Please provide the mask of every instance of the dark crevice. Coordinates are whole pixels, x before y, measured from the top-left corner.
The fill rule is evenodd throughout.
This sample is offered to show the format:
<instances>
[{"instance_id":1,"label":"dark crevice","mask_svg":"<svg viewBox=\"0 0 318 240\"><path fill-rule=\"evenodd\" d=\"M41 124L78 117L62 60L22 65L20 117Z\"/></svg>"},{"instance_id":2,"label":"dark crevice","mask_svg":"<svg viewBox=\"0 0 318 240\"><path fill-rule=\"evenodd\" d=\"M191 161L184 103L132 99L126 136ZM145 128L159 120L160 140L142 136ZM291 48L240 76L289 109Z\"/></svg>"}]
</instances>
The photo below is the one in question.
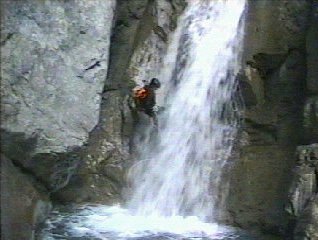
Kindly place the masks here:
<instances>
[{"instance_id":1,"label":"dark crevice","mask_svg":"<svg viewBox=\"0 0 318 240\"><path fill-rule=\"evenodd\" d=\"M97 67L98 67L102 66L100 65L100 61L96 61L96 62L84 70L87 71L93 69Z\"/></svg>"},{"instance_id":2,"label":"dark crevice","mask_svg":"<svg viewBox=\"0 0 318 240\"><path fill-rule=\"evenodd\" d=\"M15 33L8 33L4 40L2 41L1 42L1 46L4 46L8 40L10 40L14 34Z\"/></svg>"},{"instance_id":3,"label":"dark crevice","mask_svg":"<svg viewBox=\"0 0 318 240\"><path fill-rule=\"evenodd\" d=\"M113 91L117 91L121 89L118 88L105 88L102 93L102 94Z\"/></svg>"},{"instance_id":4,"label":"dark crevice","mask_svg":"<svg viewBox=\"0 0 318 240\"><path fill-rule=\"evenodd\" d=\"M265 79L269 75L275 71L277 69L279 69L286 59L288 55L289 54L274 54L262 53L258 53L254 55L253 56L253 60L250 60L246 62L246 64L257 70L259 73L261 78Z\"/></svg>"},{"instance_id":5,"label":"dark crevice","mask_svg":"<svg viewBox=\"0 0 318 240\"><path fill-rule=\"evenodd\" d=\"M251 120L252 119L245 119L245 123L247 124L254 129L262 132L270 134L276 141L278 137L278 135L277 131L278 131L276 126L268 124L260 124Z\"/></svg>"},{"instance_id":6,"label":"dark crevice","mask_svg":"<svg viewBox=\"0 0 318 240\"><path fill-rule=\"evenodd\" d=\"M36 175L33 171L25 167L19 162L13 159L10 159L14 167L21 173L29 178L31 182L35 183L33 184L32 184L35 188L41 192L43 192L43 191L49 194L50 196L50 192L45 183L38 177Z\"/></svg>"},{"instance_id":7,"label":"dark crevice","mask_svg":"<svg viewBox=\"0 0 318 240\"><path fill-rule=\"evenodd\" d=\"M316 184L315 194L318 194L318 165L315 169L314 174L315 174Z\"/></svg>"},{"instance_id":8,"label":"dark crevice","mask_svg":"<svg viewBox=\"0 0 318 240\"><path fill-rule=\"evenodd\" d=\"M153 30L156 35L164 42L167 42L168 40L168 35L164 30L162 27L158 26L155 26Z\"/></svg>"},{"instance_id":9,"label":"dark crevice","mask_svg":"<svg viewBox=\"0 0 318 240\"><path fill-rule=\"evenodd\" d=\"M125 145L124 140L125 136L124 135L125 129L124 125L125 127L126 121L125 114L123 108L123 104L121 108L120 107L121 122L120 127L121 143L124 146Z\"/></svg>"},{"instance_id":10,"label":"dark crevice","mask_svg":"<svg viewBox=\"0 0 318 240\"><path fill-rule=\"evenodd\" d=\"M253 56L253 60L249 60L245 63L255 69L259 72L261 78L265 79L274 72L282 66L282 65L293 52L302 52L303 50L304 49L296 48L289 48L287 52L285 53L277 53L273 54L269 53L258 53L254 55Z\"/></svg>"}]
</instances>

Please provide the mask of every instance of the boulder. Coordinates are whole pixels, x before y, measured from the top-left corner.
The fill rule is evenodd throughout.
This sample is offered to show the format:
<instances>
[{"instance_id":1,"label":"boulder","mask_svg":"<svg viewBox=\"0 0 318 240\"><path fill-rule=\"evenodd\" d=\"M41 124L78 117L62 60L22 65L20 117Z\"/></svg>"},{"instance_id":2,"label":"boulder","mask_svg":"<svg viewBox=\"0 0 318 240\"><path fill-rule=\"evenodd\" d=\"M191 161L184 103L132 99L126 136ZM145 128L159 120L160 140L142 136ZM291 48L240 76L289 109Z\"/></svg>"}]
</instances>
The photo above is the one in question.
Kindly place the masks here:
<instances>
[{"instance_id":1,"label":"boulder","mask_svg":"<svg viewBox=\"0 0 318 240\"><path fill-rule=\"evenodd\" d=\"M313 196L311 201L308 204L299 217L297 221L297 226L295 230L294 236L294 240L305 240L318 239L318 196L316 193L316 196Z\"/></svg>"},{"instance_id":2,"label":"boulder","mask_svg":"<svg viewBox=\"0 0 318 240\"><path fill-rule=\"evenodd\" d=\"M288 150L276 145L262 145L258 146L245 146L240 153L241 155L232 168L230 188L227 207L231 217L231 223L244 229L257 230L265 234L273 234L278 235L284 232L283 226L287 224L287 215L284 211L284 205L287 193L289 182L291 166L288 166L288 162L292 159L294 154Z\"/></svg>"},{"instance_id":3,"label":"boulder","mask_svg":"<svg viewBox=\"0 0 318 240\"><path fill-rule=\"evenodd\" d=\"M294 240L316 239L318 236L318 197L317 193L318 189L317 181L318 177L318 144L310 144L312 145L300 146L297 149L297 160L292 183L289 193L288 203L286 206L286 211L288 212L290 220L290 225L294 233Z\"/></svg>"},{"instance_id":4,"label":"boulder","mask_svg":"<svg viewBox=\"0 0 318 240\"><path fill-rule=\"evenodd\" d=\"M6 240L22 240L20 239L30 240L34 239L35 230L37 226L45 220L51 208L51 203L45 188L28 173L24 173L12 163L12 161L2 155L1 158L1 239Z\"/></svg>"}]
</instances>

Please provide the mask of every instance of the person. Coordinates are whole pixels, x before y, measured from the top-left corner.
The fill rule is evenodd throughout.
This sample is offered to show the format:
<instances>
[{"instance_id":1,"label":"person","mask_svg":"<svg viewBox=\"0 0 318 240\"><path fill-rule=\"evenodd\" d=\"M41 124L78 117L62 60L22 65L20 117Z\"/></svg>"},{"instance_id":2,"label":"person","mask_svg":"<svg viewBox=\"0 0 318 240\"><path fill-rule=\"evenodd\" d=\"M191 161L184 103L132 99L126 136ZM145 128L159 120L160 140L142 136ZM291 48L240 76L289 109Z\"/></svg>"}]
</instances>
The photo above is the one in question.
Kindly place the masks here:
<instances>
[{"instance_id":1,"label":"person","mask_svg":"<svg viewBox=\"0 0 318 240\"><path fill-rule=\"evenodd\" d=\"M155 91L161 87L161 85L160 81L156 78L152 78L149 84L146 84L142 87L136 87L133 91L133 97L135 104L137 110L143 112L151 118L155 127L157 128L158 126L158 121L155 106L156 108L156 98Z\"/></svg>"}]
</instances>

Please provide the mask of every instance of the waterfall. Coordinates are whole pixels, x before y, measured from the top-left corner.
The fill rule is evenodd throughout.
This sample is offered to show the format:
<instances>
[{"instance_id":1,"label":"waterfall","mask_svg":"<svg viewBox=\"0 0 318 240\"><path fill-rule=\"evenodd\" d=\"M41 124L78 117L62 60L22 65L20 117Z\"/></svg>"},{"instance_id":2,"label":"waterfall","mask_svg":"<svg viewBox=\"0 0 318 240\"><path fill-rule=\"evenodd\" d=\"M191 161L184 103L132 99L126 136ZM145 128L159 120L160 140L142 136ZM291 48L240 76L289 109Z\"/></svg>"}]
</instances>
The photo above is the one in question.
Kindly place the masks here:
<instances>
[{"instance_id":1,"label":"waterfall","mask_svg":"<svg viewBox=\"0 0 318 240\"><path fill-rule=\"evenodd\" d=\"M130 192L127 207L96 205L85 205L62 213L58 211L52 215L42 233L42 239L54 239L61 230L69 236L86 239L195 239L254 239L237 229L217 224L224 211L228 188L227 176L239 125L238 103L236 96L236 75L240 69L243 32L245 0L188 0L188 5L178 22L178 26L171 39L164 66L159 77L163 85L159 104L166 108L159 116L159 129L157 133L150 127L142 132L138 145L139 160L131 167L128 175L132 182L132 188Z\"/></svg>"},{"instance_id":2,"label":"waterfall","mask_svg":"<svg viewBox=\"0 0 318 240\"><path fill-rule=\"evenodd\" d=\"M197 216L203 219L215 219L222 208L222 203L225 199L227 182L223 176L225 168L231 154L238 125L238 113L235 107L237 103L233 97L236 86L235 77L239 69L243 25L241 21L245 6L245 0L191 0L179 22L178 26L171 41L163 70L159 78L163 81L165 97L164 101L165 111L160 116L160 127L157 138L148 144L149 136L144 142L140 142L140 161L134 165L130 174L133 184L133 195L128 205L137 215L146 216L152 215L163 216Z\"/></svg>"}]
</instances>

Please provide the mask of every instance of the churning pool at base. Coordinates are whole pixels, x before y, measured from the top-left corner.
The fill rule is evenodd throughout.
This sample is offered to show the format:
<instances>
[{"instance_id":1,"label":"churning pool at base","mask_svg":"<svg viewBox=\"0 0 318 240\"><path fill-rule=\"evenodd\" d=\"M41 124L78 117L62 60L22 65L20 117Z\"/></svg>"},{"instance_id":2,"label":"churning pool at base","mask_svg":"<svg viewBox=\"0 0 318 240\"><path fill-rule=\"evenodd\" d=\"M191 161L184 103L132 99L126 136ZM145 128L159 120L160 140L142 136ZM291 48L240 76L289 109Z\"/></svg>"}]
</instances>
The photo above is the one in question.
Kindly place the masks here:
<instances>
[{"instance_id":1,"label":"churning pool at base","mask_svg":"<svg viewBox=\"0 0 318 240\"><path fill-rule=\"evenodd\" d=\"M256 240L244 232L235 228L208 223L201 222L198 218L193 216L187 217L176 216L172 217L148 216L134 216L127 210L117 206L93 205L84 205L80 206L68 206L60 207L54 210L46 222L44 227L37 233L37 240L53 240L57 239L74 240L154 240L197 240L201 239L208 240Z\"/></svg>"}]
</instances>

